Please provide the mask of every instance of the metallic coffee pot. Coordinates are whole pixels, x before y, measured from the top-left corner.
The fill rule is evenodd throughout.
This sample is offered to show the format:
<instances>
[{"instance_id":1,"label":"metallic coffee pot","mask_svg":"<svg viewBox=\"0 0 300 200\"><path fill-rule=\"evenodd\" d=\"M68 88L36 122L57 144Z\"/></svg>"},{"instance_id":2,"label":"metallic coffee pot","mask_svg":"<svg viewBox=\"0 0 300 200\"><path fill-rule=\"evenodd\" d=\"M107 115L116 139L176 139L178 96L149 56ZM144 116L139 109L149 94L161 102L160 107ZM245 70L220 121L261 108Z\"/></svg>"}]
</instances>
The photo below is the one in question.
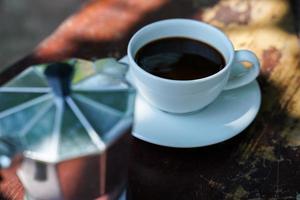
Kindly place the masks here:
<instances>
[{"instance_id":1,"label":"metallic coffee pot","mask_svg":"<svg viewBox=\"0 0 300 200\"><path fill-rule=\"evenodd\" d=\"M124 188L126 182L131 126L132 128L135 91L125 80L124 76L126 68L113 59L105 59L93 62L75 59L61 63L57 63L35 66L28 69L12 80L0 87L0 164L4 167L9 167L12 158L22 156L21 162L13 161L20 164L17 174L25 189L27 198L33 200L68 200L117 199Z\"/></svg>"}]
</instances>

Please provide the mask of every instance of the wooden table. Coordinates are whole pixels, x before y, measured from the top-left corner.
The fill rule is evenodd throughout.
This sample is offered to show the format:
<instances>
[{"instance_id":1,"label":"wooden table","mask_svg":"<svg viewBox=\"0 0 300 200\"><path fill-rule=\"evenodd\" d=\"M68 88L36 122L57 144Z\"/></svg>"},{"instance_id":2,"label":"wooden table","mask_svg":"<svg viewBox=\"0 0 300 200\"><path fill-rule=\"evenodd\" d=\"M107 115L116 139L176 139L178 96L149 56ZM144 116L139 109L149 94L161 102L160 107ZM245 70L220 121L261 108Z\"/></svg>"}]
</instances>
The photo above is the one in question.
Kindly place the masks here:
<instances>
[{"instance_id":1,"label":"wooden table","mask_svg":"<svg viewBox=\"0 0 300 200\"><path fill-rule=\"evenodd\" d=\"M164 199L168 200L231 199L300 199L300 50L292 11L295 6L290 6L290 1L280 0L247 0L243 1L231 0L222 1L214 0L180 0L176 1L162 0L102 0L90 2L68 19L48 38L38 46L34 53L25 58L0 75L1 84L31 64L59 60L71 57L76 57L92 59L110 56L119 58L125 54L127 43L132 34L140 28L148 23L162 19L180 17L201 20L217 26L226 32L233 42L237 49L249 49L257 53L262 65L261 72L258 79L262 90L262 106L256 119L247 129L237 136L225 142L204 148L184 149L165 148L147 143L133 138L133 148L130 166L128 193L129 199L140 200L151 200ZM7 170L1 170L1 194L0 199L21 199L23 190L15 174L15 168ZM299 3L295 0L291 3Z\"/></svg>"}]
</instances>

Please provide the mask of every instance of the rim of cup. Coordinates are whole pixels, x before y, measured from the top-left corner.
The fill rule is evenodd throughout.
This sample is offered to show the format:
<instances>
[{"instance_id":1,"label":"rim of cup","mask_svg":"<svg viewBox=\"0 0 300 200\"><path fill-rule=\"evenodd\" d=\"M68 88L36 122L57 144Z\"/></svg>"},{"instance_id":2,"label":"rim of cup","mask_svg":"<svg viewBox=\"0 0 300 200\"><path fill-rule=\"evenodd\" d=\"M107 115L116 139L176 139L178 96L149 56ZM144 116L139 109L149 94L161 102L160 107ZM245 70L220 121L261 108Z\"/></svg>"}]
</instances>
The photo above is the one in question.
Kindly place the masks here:
<instances>
[{"instance_id":1,"label":"rim of cup","mask_svg":"<svg viewBox=\"0 0 300 200\"><path fill-rule=\"evenodd\" d=\"M192 83L205 81L213 78L219 76L225 72L229 67L232 64L234 56L234 47L232 43L229 39L227 35L218 28L212 25L199 21L191 19L173 18L175 19L168 19L162 20L148 24L137 31L130 40L128 46L127 50L127 54L130 60L134 63L133 67L144 75L160 81L172 83ZM135 55L132 55L132 45L137 36L141 34L148 29L151 29L152 27L153 26L165 23L171 22L172 21L179 21L187 23L196 23L201 26L214 32L226 40L226 42L231 50L228 60L225 65L221 70L216 73L206 77L202 78L187 80L177 80L164 78L157 76L154 75L146 71L139 66L136 62L134 58ZM217 51L221 53L224 58L225 58L224 54L218 49L212 45ZM169 38L167 37L157 37L156 39ZM198 39L195 40L197 40L205 43L211 45L205 41L202 41ZM188 37L187 38L194 39L196 38Z\"/></svg>"}]
</instances>

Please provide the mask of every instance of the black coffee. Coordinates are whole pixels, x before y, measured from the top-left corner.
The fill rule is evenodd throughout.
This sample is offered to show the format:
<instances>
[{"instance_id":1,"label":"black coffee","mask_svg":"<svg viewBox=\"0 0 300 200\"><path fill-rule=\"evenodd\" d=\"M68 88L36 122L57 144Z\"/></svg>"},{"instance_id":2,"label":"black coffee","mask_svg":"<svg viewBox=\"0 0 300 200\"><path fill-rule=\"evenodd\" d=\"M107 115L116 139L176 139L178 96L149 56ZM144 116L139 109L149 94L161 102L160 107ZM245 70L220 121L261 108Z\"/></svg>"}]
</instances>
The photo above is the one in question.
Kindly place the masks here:
<instances>
[{"instance_id":1,"label":"black coffee","mask_svg":"<svg viewBox=\"0 0 300 200\"><path fill-rule=\"evenodd\" d=\"M153 41L143 46L137 53L135 57L136 62L140 66L146 71L154 75L164 78L168 79L181 80L190 80L202 78L212 75L216 73L222 69L225 65L225 61L221 53L220 53L213 47L205 43L195 40L187 38L179 37L172 37L170 38L165 38Z\"/></svg>"}]
</instances>

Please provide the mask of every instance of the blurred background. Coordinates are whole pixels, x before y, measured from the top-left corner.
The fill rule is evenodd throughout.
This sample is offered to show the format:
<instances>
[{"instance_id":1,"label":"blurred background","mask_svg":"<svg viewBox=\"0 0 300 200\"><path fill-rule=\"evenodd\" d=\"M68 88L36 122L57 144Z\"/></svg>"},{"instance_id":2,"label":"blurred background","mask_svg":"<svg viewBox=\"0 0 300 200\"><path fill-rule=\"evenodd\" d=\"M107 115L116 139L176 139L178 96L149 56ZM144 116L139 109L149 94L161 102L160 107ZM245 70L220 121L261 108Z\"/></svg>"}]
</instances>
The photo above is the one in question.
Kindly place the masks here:
<instances>
[{"instance_id":1,"label":"blurred background","mask_svg":"<svg viewBox=\"0 0 300 200\"><path fill-rule=\"evenodd\" d=\"M66 18L79 8L84 1L84 0L42 0L0 0L0 70L25 56L29 54L37 45L40 42L47 36Z\"/></svg>"},{"instance_id":2,"label":"blurred background","mask_svg":"<svg viewBox=\"0 0 300 200\"><path fill-rule=\"evenodd\" d=\"M57 60L64 59L68 57L85 57L90 59L101 56L110 56L119 57L125 53L127 42L133 33L145 24L162 19L179 17L184 18L192 18L208 22L221 28L226 32L226 29L241 29L242 32L245 27L259 28L265 25L278 25L278 27L292 29L290 12L294 11L293 17L299 18L299 12L295 12L300 6L299 0L270 0L254 1L248 0L244 1L234 0L227 1L211 0L154 0L150 1L142 0L94 0L90 1L86 0L41 0L37 1L33 0L0 0L0 71L31 53L39 43L56 30L57 33L52 34L51 42L45 42L41 44L39 50L32 54L31 62L21 62L21 65L28 65L32 63L50 60ZM67 18L77 11L77 15L69 18ZM291 8L287 7L287 4L292 4ZM298 25L299 28L299 20L295 20ZM55 29L61 24L61 28ZM285 24L279 24L284 21ZM64 38L64 41L58 38Z\"/></svg>"}]
</instances>

